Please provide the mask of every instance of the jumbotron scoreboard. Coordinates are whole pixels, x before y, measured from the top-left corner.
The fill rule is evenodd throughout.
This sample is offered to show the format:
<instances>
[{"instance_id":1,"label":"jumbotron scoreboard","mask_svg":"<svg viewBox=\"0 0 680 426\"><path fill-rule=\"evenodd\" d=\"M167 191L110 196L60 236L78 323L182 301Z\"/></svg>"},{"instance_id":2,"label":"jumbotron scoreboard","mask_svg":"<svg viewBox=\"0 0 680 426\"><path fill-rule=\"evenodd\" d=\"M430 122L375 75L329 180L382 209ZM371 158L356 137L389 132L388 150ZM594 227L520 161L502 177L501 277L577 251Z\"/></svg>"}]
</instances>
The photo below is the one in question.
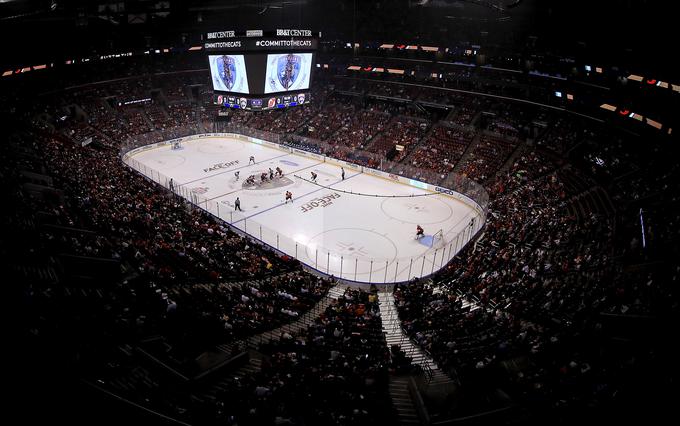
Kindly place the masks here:
<instances>
[{"instance_id":1,"label":"jumbotron scoreboard","mask_svg":"<svg viewBox=\"0 0 680 426\"><path fill-rule=\"evenodd\" d=\"M236 30L210 32L205 34L203 47L207 55L214 92L214 103L225 107L255 111L273 109L306 104L311 101L310 91L315 57L320 33L305 29L277 29L269 31L259 30L235 31Z\"/></svg>"}]
</instances>

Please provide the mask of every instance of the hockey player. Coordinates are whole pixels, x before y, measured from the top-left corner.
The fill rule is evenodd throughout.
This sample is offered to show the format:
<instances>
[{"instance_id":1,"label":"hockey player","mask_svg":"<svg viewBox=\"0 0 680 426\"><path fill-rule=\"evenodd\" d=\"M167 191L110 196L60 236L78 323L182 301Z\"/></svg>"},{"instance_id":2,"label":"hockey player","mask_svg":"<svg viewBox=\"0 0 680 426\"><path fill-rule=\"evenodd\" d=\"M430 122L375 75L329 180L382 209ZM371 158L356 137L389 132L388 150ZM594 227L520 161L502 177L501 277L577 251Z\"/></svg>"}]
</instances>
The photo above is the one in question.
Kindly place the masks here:
<instances>
[{"instance_id":1,"label":"hockey player","mask_svg":"<svg viewBox=\"0 0 680 426\"><path fill-rule=\"evenodd\" d=\"M345 172L344 168L341 167L341 176L342 180L345 180Z\"/></svg>"},{"instance_id":2,"label":"hockey player","mask_svg":"<svg viewBox=\"0 0 680 426\"><path fill-rule=\"evenodd\" d=\"M316 173L312 171L311 174L311 178L312 182L315 182L316 184L317 175Z\"/></svg>"},{"instance_id":3,"label":"hockey player","mask_svg":"<svg viewBox=\"0 0 680 426\"><path fill-rule=\"evenodd\" d=\"M240 200L238 196L234 202L235 210L242 211L240 205Z\"/></svg>"},{"instance_id":4,"label":"hockey player","mask_svg":"<svg viewBox=\"0 0 680 426\"><path fill-rule=\"evenodd\" d=\"M290 191L286 191L285 196L285 205L290 200L291 203L293 203L292 194Z\"/></svg>"},{"instance_id":5,"label":"hockey player","mask_svg":"<svg viewBox=\"0 0 680 426\"><path fill-rule=\"evenodd\" d=\"M252 162L252 164L255 164L255 160L254 156L251 155L249 159L249 166Z\"/></svg>"},{"instance_id":6,"label":"hockey player","mask_svg":"<svg viewBox=\"0 0 680 426\"><path fill-rule=\"evenodd\" d=\"M269 179L272 180L273 180L274 176L274 173L271 167L269 169Z\"/></svg>"},{"instance_id":7,"label":"hockey player","mask_svg":"<svg viewBox=\"0 0 680 426\"><path fill-rule=\"evenodd\" d=\"M279 177L283 177L283 173L281 169L277 165L276 170L276 175Z\"/></svg>"},{"instance_id":8,"label":"hockey player","mask_svg":"<svg viewBox=\"0 0 680 426\"><path fill-rule=\"evenodd\" d=\"M416 239L419 239L425 237L423 228L419 225L417 225L417 228Z\"/></svg>"},{"instance_id":9,"label":"hockey player","mask_svg":"<svg viewBox=\"0 0 680 426\"><path fill-rule=\"evenodd\" d=\"M235 176L235 180L238 181L239 179L240 171L236 171L234 174Z\"/></svg>"}]
</instances>

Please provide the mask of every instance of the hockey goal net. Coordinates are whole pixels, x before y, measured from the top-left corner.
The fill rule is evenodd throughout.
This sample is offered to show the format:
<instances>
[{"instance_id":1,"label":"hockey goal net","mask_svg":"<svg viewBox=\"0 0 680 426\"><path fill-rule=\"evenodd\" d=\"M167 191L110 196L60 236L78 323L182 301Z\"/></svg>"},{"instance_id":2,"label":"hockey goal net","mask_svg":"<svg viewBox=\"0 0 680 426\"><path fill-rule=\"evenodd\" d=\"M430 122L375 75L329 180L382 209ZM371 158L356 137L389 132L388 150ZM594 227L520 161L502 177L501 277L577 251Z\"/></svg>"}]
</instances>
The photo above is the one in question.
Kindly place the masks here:
<instances>
[{"instance_id":1,"label":"hockey goal net","mask_svg":"<svg viewBox=\"0 0 680 426\"><path fill-rule=\"evenodd\" d=\"M443 230L441 229L434 233L432 237L431 244L432 247L436 247L443 246L445 242L444 241L444 237Z\"/></svg>"},{"instance_id":2,"label":"hockey goal net","mask_svg":"<svg viewBox=\"0 0 680 426\"><path fill-rule=\"evenodd\" d=\"M172 142L171 147L172 150L175 150L182 149L182 145L181 142L177 141L176 142Z\"/></svg>"}]
</instances>

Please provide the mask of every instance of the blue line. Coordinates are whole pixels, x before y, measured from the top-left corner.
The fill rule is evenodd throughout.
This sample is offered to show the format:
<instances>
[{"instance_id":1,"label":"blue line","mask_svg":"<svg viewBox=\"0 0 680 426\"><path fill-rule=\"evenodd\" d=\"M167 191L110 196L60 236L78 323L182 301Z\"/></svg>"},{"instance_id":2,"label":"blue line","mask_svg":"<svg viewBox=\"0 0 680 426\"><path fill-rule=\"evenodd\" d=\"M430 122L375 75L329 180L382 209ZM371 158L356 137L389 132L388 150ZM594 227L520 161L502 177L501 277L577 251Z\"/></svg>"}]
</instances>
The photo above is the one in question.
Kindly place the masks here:
<instances>
[{"instance_id":1,"label":"blue line","mask_svg":"<svg viewBox=\"0 0 680 426\"><path fill-rule=\"evenodd\" d=\"M330 189L334 185L341 182L346 181L356 176L361 174L361 172L357 172L356 174L350 176L343 180L342 179L331 184L332 185L325 186L296 198L296 199L300 199L324 189ZM269 211L284 205L287 203L282 203L277 205L276 205L257 213L239 220L232 223L232 225L251 218L258 215Z\"/></svg>"},{"instance_id":2,"label":"blue line","mask_svg":"<svg viewBox=\"0 0 680 426\"><path fill-rule=\"evenodd\" d=\"M247 167L252 166L249 164L243 166L231 169L228 169L222 172L217 173L213 175L206 176L179 184L177 184L182 186L205 179L208 179L219 175L224 173L231 172ZM252 165L255 165L276 159L285 156L292 155L292 153L287 153L282 155L273 157L260 162L256 162Z\"/></svg>"}]
</instances>

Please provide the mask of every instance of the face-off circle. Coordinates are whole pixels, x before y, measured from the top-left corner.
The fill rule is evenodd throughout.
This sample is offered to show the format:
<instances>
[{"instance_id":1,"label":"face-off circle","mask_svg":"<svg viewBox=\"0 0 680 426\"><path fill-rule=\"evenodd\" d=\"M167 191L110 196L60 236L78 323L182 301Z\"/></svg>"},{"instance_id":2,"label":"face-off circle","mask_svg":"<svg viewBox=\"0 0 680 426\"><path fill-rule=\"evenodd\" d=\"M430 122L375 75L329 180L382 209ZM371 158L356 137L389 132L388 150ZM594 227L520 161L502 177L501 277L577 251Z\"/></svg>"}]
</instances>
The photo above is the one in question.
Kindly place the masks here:
<instances>
[{"instance_id":1,"label":"face-off circle","mask_svg":"<svg viewBox=\"0 0 680 426\"><path fill-rule=\"evenodd\" d=\"M420 197L404 197L386 198L381 204L381 209L385 215L396 220L407 223L426 225L443 223L450 219L453 214L452 207L435 196L422 196Z\"/></svg>"},{"instance_id":2,"label":"face-off circle","mask_svg":"<svg viewBox=\"0 0 680 426\"><path fill-rule=\"evenodd\" d=\"M318 269L325 273L327 269L329 274L339 275L342 269L342 274L353 273L357 268L357 274L362 276L370 273L370 260L374 259L371 273L376 273L385 269L385 262L392 264L397 257L399 252L397 245L388 237L372 230L356 228L337 228L322 232L310 238L305 247L305 252L312 265L318 263Z\"/></svg>"},{"instance_id":3,"label":"face-off circle","mask_svg":"<svg viewBox=\"0 0 680 426\"><path fill-rule=\"evenodd\" d=\"M202 141L198 147L198 151L205 154L226 154L243 150L245 148L245 144L243 142L235 140L230 142L229 144L225 144L219 140L211 140L207 138Z\"/></svg>"},{"instance_id":4,"label":"face-off circle","mask_svg":"<svg viewBox=\"0 0 680 426\"><path fill-rule=\"evenodd\" d=\"M173 153L161 153L154 158L149 162L156 163L160 165L165 169L171 169L179 166L185 163L186 159L184 156Z\"/></svg>"}]
</instances>

